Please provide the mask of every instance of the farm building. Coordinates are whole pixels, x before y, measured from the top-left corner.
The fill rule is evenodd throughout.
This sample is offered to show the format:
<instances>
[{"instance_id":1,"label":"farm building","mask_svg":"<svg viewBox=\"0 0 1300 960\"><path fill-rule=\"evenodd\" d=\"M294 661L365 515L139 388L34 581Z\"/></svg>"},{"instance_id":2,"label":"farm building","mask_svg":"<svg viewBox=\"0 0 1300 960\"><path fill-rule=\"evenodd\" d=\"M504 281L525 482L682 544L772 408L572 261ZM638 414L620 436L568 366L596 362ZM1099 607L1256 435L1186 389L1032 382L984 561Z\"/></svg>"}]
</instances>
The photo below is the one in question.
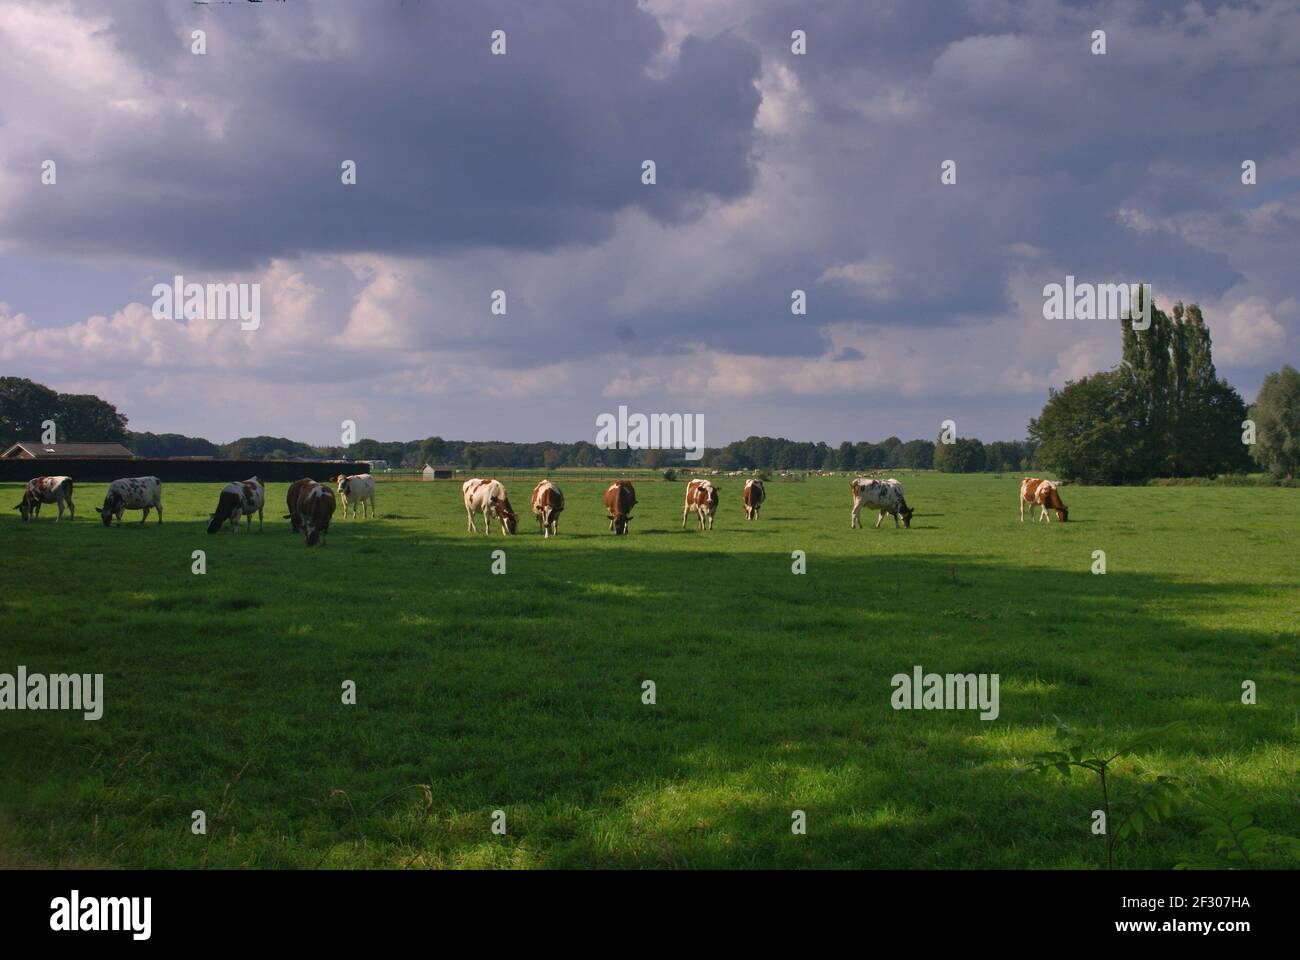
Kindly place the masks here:
<instances>
[{"instance_id":1,"label":"farm building","mask_svg":"<svg viewBox=\"0 0 1300 960\"><path fill-rule=\"evenodd\" d=\"M12 445L0 455L0 459L129 459L134 456L127 448L118 443L68 443L44 444L37 441L20 441Z\"/></svg>"},{"instance_id":2,"label":"farm building","mask_svg":"<svg viewBox=\"0 0 1300 960\"><path fill-rule=\"evenodd\" d=\"M431 465L426 464L422 472L422 479L426 481L441 480L449 480L453 478L454 472L453 467L440 465L436 467Z\"/></svg>"}]
</instances>

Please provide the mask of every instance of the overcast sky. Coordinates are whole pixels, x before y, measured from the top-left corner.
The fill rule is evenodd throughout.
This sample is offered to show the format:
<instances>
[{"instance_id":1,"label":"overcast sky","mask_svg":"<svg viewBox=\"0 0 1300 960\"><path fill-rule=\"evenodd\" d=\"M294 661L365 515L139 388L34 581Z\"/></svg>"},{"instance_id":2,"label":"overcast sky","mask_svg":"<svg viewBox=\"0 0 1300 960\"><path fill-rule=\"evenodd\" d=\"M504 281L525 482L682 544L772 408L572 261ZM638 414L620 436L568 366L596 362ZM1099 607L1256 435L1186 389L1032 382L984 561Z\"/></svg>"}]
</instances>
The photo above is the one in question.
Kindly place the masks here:
<instances>
[{"instance_id":1,"label":"overcast sky","mask_svg":"<svg viewBox=\"0 0 1300 960\"><path fill-rule=\"evenodd\" d=\"M263 433L337 444L343 419L374 439L593 440L601 412L702 413L710 446L757 433L831 442L936 436L944 419L985 440L1021 438L1050 388L1119 361L1115 322L1043 319L1044 284L1150 281L1159 304L1199 301L1213 334L1217 367L1251 401L1265 373L1300 356L1300 4L843 0L387 0L210 4L0 0L0 372L110 399L141 430L199 435L218 442ZM154 319L152 287L180 273L188 282L260 283L261 329L243 332L238 321ZM791 314L793 289L807 291L807 316ZM1258 184L1241 184L1242 161L1256 161ZM506 291L506 315L489 312L495 289ZM206 55L191 52L193 29L206 31ZM357 184L341 183L343 161L357 162ZM940 183L943 161L956 161L956 184ZM806 55L791 52L793 30L806 31ZM490 52L495 29L506 31L506 55ZM642 184L642 161L655 161L657 183ZM1106 54L1091 53L1095 29L1106 30ZM43 161L55 160L56 183L41 184Z\"/></svg>"}]
</instances>

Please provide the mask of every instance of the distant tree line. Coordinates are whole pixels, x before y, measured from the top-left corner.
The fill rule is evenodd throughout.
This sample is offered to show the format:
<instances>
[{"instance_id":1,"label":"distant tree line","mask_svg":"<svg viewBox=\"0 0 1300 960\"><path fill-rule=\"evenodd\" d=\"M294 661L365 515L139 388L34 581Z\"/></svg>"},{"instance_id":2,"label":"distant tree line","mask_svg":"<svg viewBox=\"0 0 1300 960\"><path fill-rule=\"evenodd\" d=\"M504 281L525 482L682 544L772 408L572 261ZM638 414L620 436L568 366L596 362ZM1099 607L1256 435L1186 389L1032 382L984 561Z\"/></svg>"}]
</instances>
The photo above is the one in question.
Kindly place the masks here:
<instances>
[{"instance_id":1,"label":"distant tree line","mask_svg":"<svg viewBox=\"0 0 1300 960\"><path fill-rule=\"evenodd\" d=\"M56 442L116 442L125 444L128 438L128 419L111 404L95 396L59 393L41 384L20 377L0 377L0 444L6 447L17 441L40 441L45 433L44 421L54 420Z\"/></svg>"}]
</instances>

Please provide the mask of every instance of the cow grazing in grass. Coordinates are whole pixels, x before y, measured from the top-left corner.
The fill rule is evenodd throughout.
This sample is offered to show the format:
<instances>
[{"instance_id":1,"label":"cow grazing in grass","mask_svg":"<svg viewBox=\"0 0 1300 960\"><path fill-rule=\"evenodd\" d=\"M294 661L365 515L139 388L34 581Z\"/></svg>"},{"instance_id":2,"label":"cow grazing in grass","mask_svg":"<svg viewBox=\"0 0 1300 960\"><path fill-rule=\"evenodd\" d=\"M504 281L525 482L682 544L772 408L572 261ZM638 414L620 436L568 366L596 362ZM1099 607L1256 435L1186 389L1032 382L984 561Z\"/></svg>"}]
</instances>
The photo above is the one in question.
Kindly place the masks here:
<instances>
[{"instance_id":1,"label":"cow grazing in grass","mask_svg":"<svg viewBox=\"0 0 1300 960\"><path fill-rule=\"evenodd\" d=\"M632 518L631 511L637 502L635 491L631 482L624 480L616 480L608 487L604 495L604 503L606 507L611 530L617 535L623 535L629 533L629 524Z\"/></svg>"},{"instance_id":2,"label":"cow grazing in grass","mask_svg":"<svg viewBox=\"0 0 1300 960\"><path fill-rule=\"evenodd\" d=\"M758 518L760 509L765 499L765 488L762 480L751 479L746 481L742 494L746 519L753 520Z\"/></svg>"},{"instance_id":3,"label":"cow grazing in grass","mask_svg":"<svg viewBox=\"0 0 1300 960\"><path fill-rule=\"evenodd\" d=\"M217 533L225 523L229 521L232 534L238 531L240 517L247 517L247 528L251 531L252 515L257 514L259 521L259 531L263 530L263 515L265 503L265 487L258 478L252 477L247 480L228 483L221 491L216 509L210 516L207 531L210 535Z\"/></svg>"},{"instance_id":4,"label":"cow grazing in grass","mask_svg":"<svg viewBox=\"0 0 1300 960\"><path fill-rule=\"evenodd\" d=\"M1036 478L1024 478L1021 485L1020 498L1020 516L1023 523L1025 503L1030 504L1030 519L1033 520L1033 509L1035 505L1040 507L1039 520L1050 522L1049 509L1054 510L1061 521L1065 523L1068 519L1068 510L1061 499L1058 486L1055 482Z\"/></svg>"},{"instance_id":5,"label":"cow grazing in grass","mask_svg":"<svg viewBox=\"0 0 1300 960\"><path fill-rule=\"evenodd\" d=\"M910 522L914 511L906 503L902 485L896 479L880 480L864 478L857 478L852 481L853 506L851 512L851 528L861 528L860 515L863 507L880 511L875 525L878 529L886 515L892 515L897 529L901 517L903 527L910 528Z\"/></svg>"},{"instance_id":6,"label":"cow grazing in grass","mask_svg":"<svg viewBox=\"0 0 1300 960\"><path fill-rule=\"evenodd\" d=\"M544 538L558 534L558 515L564 510L564 498L559 488L551 480L543 480L536 485L532 493L531 508L537 519Z\"/></svg>"},{"instance_id":7,"label":"cow grazing in grass","mask_svg":"<svg viewBox=\"0 0 1300 960\"><path fill-rule=\"evenodd\" d=\"M352 516L355 517L357 503L361 504L363 519L368 503L371 518L375 517L375 482L371 474L365 474L346 476L341 474L331 478L336 482L338 491L342 501L344 519L348 517L349 505L352 510Z\"/></svg>"},{"instance_id":8,"label":"cow grazing in grass","mask_svg":"<svg viewBox=\"0 0 1300 960\"><path fill-rule=\"evenodd\" d=\"M150 509L156 510L159 524L163 518L163 511L161 498L161 482L158 477L144 477L117 479L110 484L100 512L101 518L105 526L109 526L115 517L120 525L123 512L128 509L142 509L141 524L146 521Z\"/></svg>"},{"instance_id":9,"label":"cow grazing in grass","mask_svg":"<svg viewBox=\"0 0 1300 960\"><path fill-rule=\"evenodd\" d=\"M718 490L709 480L692 480L688 485L686 493L681 526L685 528L687 515L693 512L698 515L699 530L712 529L718 502Z\"/></svg>"},{"instance_id":10,"label":"cow grazing in grass","mask_svg":"<svg viewBox=\"0 0 1300 960\"><path fill-rule=\"evenodd\" d=\"M286 504L288 511L284 518L290 519L293 534L301 531L301 522L296 507L304 492L317 482L309 478L302 478L292 483L289 487L286 494Z\"/></svg>"},{"instance_id":11,"label":"cow grazing in grass","mask_svg":"<svg viewBox=\"0 0 1300 960\"><path fill-rule=\"evenodd\" d=\"M485 534L490 534L491 521L494 516L499 522L502 534L514 534L517 529L517 516L511 506L504 486L497 480L475 478L465 481L462 486L469 531L478 532L473 518L476 513L482 513L485 526Z\"/></svg>"},{"instance_id":12,"label":"cow grazing in grass","mask_svg":"<svg viewBox=\"0 0 1300 960\"><path fill-rule=\"evenodd\" d=\"M23 521L38 517L41 505L49 503L57 503L58 512L57 523L63 515L65 502L72 519L75 519L75 506L73 502L73 480L68 476L40 476L29 481L20 501L14 508L19 511Z\"/></svg>"},{"instance_id":13,"label":"cow grazing in grass","mask_svg":"<svg viewBox=\"0 0 1300 960\"><path fill-rule=\"evenodd\" d=\"M327 485L308 479L300 479L291 485L287 498L287 503L294 532L303 532L306 547L325 544L325 540L336 505L334 490Z\"/></svg>"},{"instance_id":14,"label":"cow grazing in grass","mask_svg":"<svg viewBox=\"0 0 1300 960\"><path fill-rule=\"evenodd\" d=\"M1024 522L1024 510L1026 502L1030 504L1030 519L1033 520L1033 506L1040 506L1039 520L1050 522L1049 509L1055 511L1059 520L1063 522L1068 522L1068 509L1061 499L1056 482L1034 478L1024 478L1021 485L1020 496L1020 520Z\"/></svg>"}]
</instances>

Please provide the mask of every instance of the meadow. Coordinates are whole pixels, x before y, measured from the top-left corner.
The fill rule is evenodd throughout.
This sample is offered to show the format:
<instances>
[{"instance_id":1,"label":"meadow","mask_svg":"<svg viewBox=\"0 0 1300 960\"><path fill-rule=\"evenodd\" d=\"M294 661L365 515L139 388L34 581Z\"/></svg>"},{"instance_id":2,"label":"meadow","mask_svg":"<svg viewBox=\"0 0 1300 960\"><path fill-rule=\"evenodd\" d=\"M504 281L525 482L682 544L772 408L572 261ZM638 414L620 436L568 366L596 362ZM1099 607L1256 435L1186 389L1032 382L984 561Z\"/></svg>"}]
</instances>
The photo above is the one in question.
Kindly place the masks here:
<instances>
[{"instance_id":1,"label":"meadow","mask_svg":"<svg viewBox=\"0 0 1300 960\"><path fill-rule=\"evenodd\" d=\"M104 528L95 512L106 485L77 485L78 521L0 519L0 671L104 673L103 719L53 712L0 712L0 866L338 868L809 867L1097 869L1106 859L1089 817L1100 804L1096 780L1009 776L1036 751L1052 747L1053 715L1109 744L1179 719L1184 724L1115 768L1111 799L1121 802L1154 775L1223 780L1271 831L1300 835L1300 686L1298 678L1300 495L1293 489L1063 487L1070 523L1018 522L1018 476L900 475L916 513L912 527L850 530L848 478L771 481L760 521L743 520L739 478L723 477L716 529L680 528L684 483L639 479L630 537L609 534L599 483L566 476L559 538L544 542L527 510L529 482L506 480L521 526L515 538L467 533L458 483L380 482L377 520L335 518L326 548L307 550L282 517L286 484L269 485L265 532L204 534L220 484L164 484L165 522ZM891 678L918 665L939 673L998 673L1001 713L989 722L970 710L893 710ZM1116 858L1121 868L1170 868L1197 842L1198 824L1180 814L1125 842ZM807 834L792 834L792 811L806 812ZM207 834L192 833L192 811L206 812ZM1258 703L1241 703L1244 680L1257 684ZM192 551L206 551L206 574L192 573ZM806 574L792 574L792 551L806 552ZM355 681L356 705L343 703L342 683ZM505 550L506 573L491 573L496 549ZM1105 550L1107 573L1093 574L1095 550ZM505 835L491 831L496 810L505 812ZM655 704L642 703L645 680L655 683Z\"/></svg>"}]
</instances>

